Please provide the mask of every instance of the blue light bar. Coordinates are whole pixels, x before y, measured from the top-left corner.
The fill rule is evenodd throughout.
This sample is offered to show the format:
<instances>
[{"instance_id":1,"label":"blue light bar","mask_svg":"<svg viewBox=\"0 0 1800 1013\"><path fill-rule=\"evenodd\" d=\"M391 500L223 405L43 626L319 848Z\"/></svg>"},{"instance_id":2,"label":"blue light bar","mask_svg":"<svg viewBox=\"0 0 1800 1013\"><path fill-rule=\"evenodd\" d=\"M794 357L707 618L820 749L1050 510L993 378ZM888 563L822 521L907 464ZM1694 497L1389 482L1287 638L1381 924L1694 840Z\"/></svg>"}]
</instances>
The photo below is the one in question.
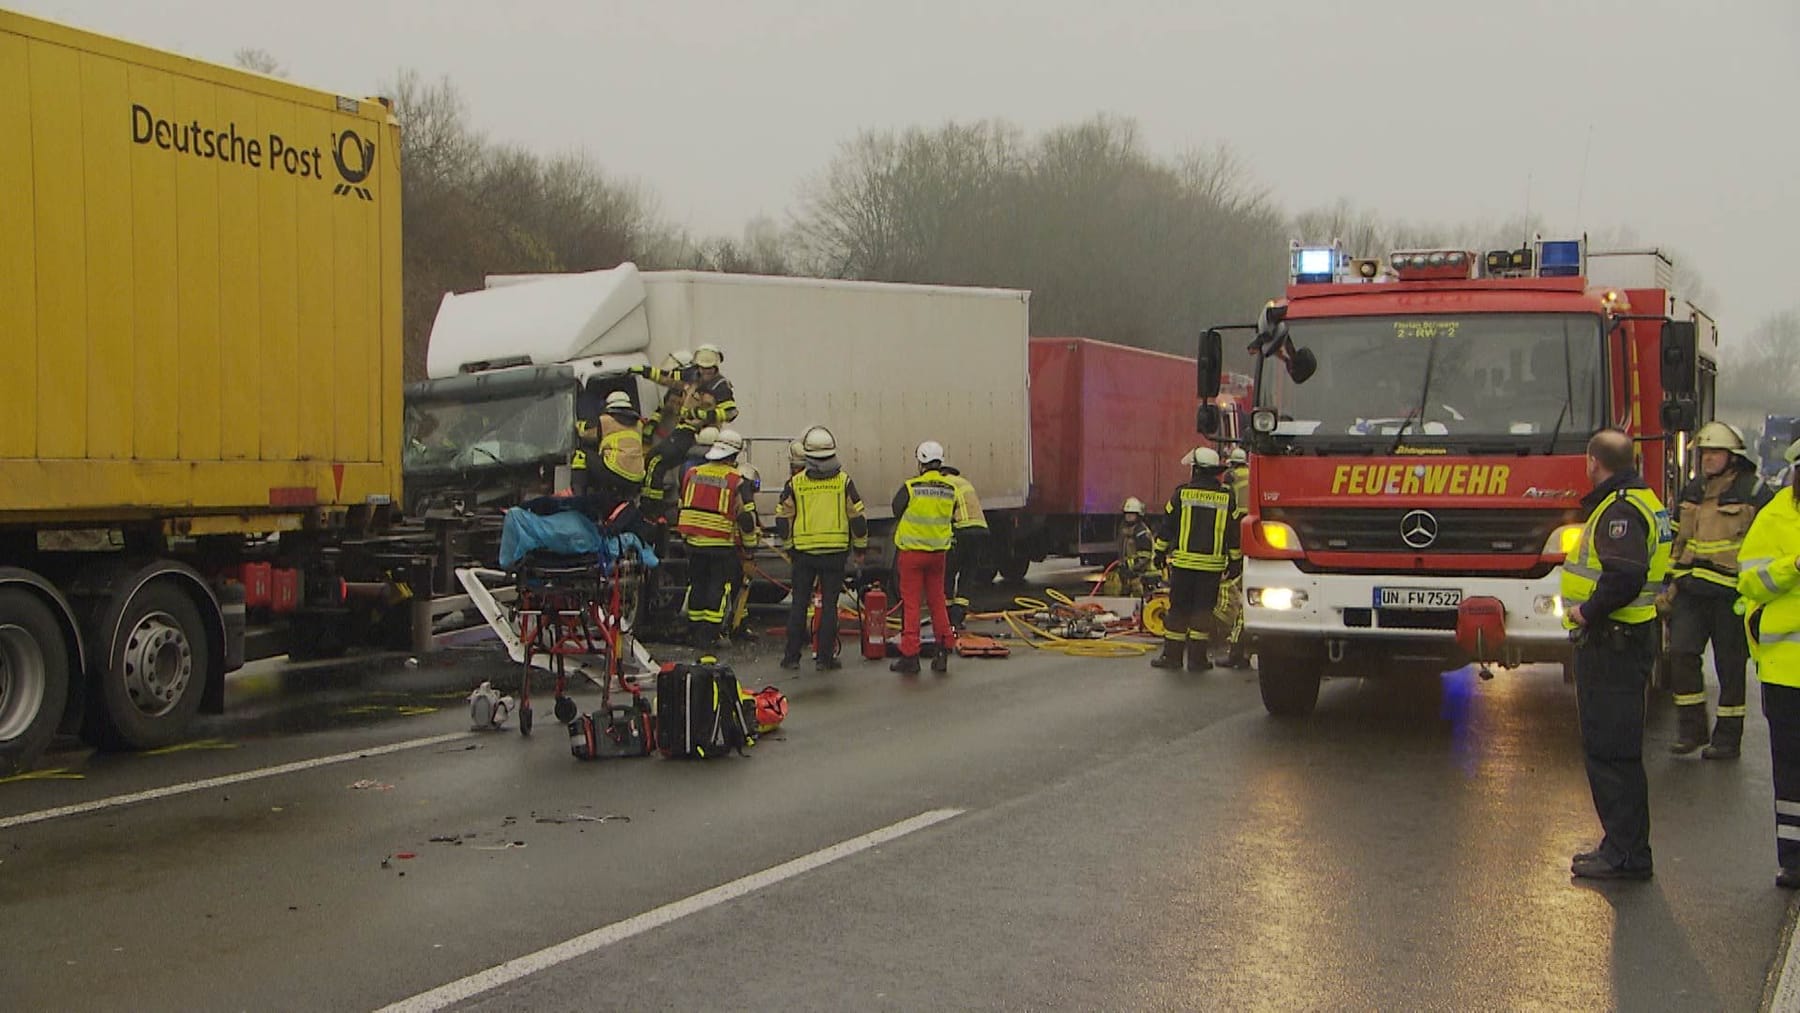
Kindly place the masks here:
<instances>
[{"instance_id":1,"label":"blue light bar","mask_svg":"<svg viewBox=\"0 0 1800 1013\"><path fill-rule=\"evenodd\" d=\"M1341 252L1335 247L1296 247L1292 251L1292 281L1297 284L1327 284L1333 282Z\"/></svg>"},{"instance_id":2,"label":"blue light bar","mask_svg":"<svg viewBox=\"0 0 1800 1013\"><path fill-rule=\"evenodd\" d=\"M1539 241L1538 246L1538 273L1540 277L1577 277L1583 273L1583 244L1579 239L1558 241Z\"/></svg>"}]
</instances>

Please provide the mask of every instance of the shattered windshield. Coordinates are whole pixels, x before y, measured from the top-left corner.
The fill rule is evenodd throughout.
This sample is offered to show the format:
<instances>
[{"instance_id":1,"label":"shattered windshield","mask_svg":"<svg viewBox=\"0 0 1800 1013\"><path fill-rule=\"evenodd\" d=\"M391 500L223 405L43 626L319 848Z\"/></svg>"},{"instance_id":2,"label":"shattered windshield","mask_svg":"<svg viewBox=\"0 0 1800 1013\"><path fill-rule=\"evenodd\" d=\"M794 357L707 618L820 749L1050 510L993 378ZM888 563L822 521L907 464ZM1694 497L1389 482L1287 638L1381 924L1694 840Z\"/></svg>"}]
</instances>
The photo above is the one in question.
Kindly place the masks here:
<instances>
[{"instance_id":1,"label":"shattered windshield","mask_svg":"<svg viewBox=\"0 0 1800 1013\"><path fill-rule=\"evenodd\" d=\"M1269 367L1258 385L1259 405L1277 409L1276 436L1293 437L1297 445L1392 446L1403 440L1409 445L1454 447L1468 442L1522 444L1549 449L1550 435L1583 437L1605 424L1604 349L1598 317L1572 314L1484 314L1463 316L1357 317L1288 321L1295 346L1311 349L1318 359L1317 373L1303 385L1294 384L1280 367Z\"/></svg>"},{"instance_id":2,"label":"shattered windshield","mask_svg":"<svg viewBox=\"0 0 1800 1013\"><path fill-rule=\"evenodd\" d=\"M516 396L465 402L410 402L406 405L404 471L419 473L458 471L501 465L522 465L567 456L573 448L576 391L571 386Z\"/></svg>"}]
</instances>

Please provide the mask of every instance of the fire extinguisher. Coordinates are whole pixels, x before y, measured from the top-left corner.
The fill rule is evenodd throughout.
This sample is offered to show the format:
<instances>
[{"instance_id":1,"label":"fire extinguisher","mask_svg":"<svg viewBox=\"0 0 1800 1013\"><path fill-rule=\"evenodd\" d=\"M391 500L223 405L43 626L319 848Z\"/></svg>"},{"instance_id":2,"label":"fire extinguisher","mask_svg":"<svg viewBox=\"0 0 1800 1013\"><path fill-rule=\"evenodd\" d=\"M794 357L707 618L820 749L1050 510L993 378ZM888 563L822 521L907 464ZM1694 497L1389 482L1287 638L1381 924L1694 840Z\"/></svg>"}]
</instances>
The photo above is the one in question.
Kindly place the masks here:
<instances>
[{"instance_id":1,"label":"fire extinguisher","mask_svg":"<svg viewBox=\"0 0 1800 1013\"><path fill-rule=\"evenodd\" d=\"M861 622L860 635L862 656L869 660L878 660L886 657L887 647L886 621L889 607L887 595L878 582L870 583L861 598Z\"/></svg>"}]
</instances>

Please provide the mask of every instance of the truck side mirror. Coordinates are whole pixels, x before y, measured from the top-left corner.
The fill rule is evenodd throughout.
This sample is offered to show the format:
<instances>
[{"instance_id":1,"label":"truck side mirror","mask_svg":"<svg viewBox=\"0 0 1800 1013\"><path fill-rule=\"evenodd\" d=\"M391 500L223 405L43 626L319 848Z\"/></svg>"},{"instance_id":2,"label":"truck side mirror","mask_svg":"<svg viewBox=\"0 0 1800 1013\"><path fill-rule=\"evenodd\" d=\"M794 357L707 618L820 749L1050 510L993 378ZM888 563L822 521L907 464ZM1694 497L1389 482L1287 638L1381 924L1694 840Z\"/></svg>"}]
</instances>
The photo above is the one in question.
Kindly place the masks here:
<instances>
[{"instance_id":1,"label":"truck side mirror","mask_svg":"<svg viewBox=\"0 0 1800 1013\"><path fill-rule=\"evenodd\" d=\"M1217 436L1222 420L1220 409L1214 404L1204 403L1199 406L1196 422L1197 432L1209 436Z\"/></svg>"},{"instance_id":2,"label":"truck side mirror","mask_svg":"<svg viewBox=\"0 0 1800 1013\"><path fill-rule=\"evenodd\" d=\"M1664 321L1661 328L1660 349L1662 384L1665 397L1678 395L1690 398L1697 396L1697 380L1698 336L1696 323L1692 321Z\"/></svg>"},{"instance_id":3,"label":"truck side mirror","mask_svg":"<svg viewBox=\"0 0 1800 1013\"><path fill-rule=\"evenodd\" d=\"M1317 356L1308 348L1292 349L1285 357L1287 372L1295 384L1303 384L1317 372Z\"/></svg>"},{"instance_id":4,"label":"truck side mirror","mask_svg":"<svg viewBox=\"0 0 1800 1013\"><path fill-rule=\"evenodd\" d=\"M1218 396L1221 388L1223 363L1222 336L1218 329L1209 328L1201 335L1196 359L1198 395L1201 400L1209 402Z\"/></svg>"}]
</instances>

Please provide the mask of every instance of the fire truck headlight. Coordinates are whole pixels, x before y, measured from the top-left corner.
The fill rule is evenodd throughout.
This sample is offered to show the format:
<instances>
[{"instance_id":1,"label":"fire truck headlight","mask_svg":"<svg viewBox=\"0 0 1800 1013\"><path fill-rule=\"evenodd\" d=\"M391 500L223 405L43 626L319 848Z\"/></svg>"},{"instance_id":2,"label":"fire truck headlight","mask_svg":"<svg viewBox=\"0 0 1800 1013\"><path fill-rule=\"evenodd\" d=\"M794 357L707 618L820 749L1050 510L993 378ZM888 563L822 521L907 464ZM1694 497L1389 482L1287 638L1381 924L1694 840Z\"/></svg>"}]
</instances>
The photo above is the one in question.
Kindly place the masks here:
<instances>
[{"instance_id":1,"label":"fire truck headlight","mask_svg":"<svg viewBox=\"0 0 1800 1013\"><path fill-rule=\"evenodd\" d=\"M1260 607L1278 610L1290 610L1306 604L1308 597L1306 592L1288 588L1252 588L1247 590L1246 596L1249 604L1254 607Z\"/></svg>"},{"instance_id":2,"label":"fire truck headlight","mask_svg":"<svg viewBox=\"0 0 1800 1013\"><path fill-rule=\"evenodd\" d=\"M1251 419L1251 428L1258 433L1273 433L1277 427L1278 419L1274 410L1262 408L1252 412Z\"/></svg>"},{"instance_id":3,"label":"fire truck headlight","mask_svg":"<svg viewBox=\"0 0 1800 1013\"><path fill-rule=\"evenodd\" d=\"M1578 547L1583 527L1577 524L1568 524L1554 530L1544 546L1543 554L1547 555L1567 557L1573 555Z\"/></svg>"}]
</instances>

